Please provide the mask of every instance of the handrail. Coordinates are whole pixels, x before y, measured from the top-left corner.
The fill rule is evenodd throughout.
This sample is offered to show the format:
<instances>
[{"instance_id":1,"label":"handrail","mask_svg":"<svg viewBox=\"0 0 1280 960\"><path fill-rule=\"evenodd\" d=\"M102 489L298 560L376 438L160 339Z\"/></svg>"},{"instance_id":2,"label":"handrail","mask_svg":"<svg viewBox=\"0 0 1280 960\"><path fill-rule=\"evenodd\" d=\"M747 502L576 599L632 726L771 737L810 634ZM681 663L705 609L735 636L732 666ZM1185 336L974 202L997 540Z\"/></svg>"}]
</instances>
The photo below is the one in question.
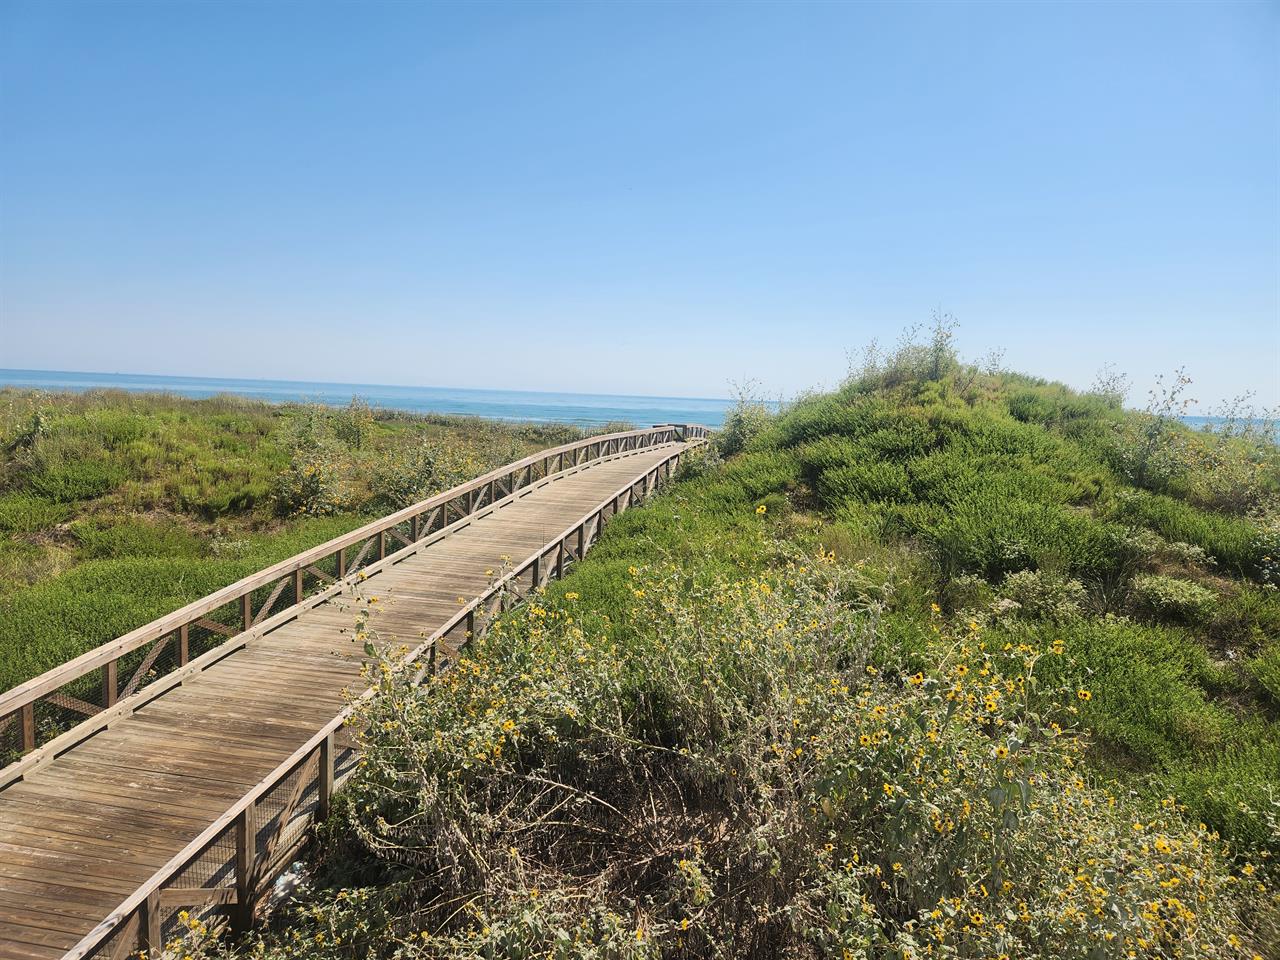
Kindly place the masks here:
<instances>
[{"instance_id":1,"label":"handrail","mask_svg":"<svg viewBox=\"0 0 1280 960\"><path fill-rule=\"evenodd\" d=\"M120 933L122 939L133 935L132 925L136 922L136 947L154 952L160 947L163 910L182 905L197 905L231 913L241 928L252 922L260 895L288 865L296 846L287 846L288 856L275 856L275 872L255 872L257 828L255 809L259 801L317 758L318 762L313 785L300 778L291 799L294 805L306 786L315 786L317 795L314 809L295 813L295 806L286 804L267 850L274 850L274 841L288 832L298 837L307 824L327 810L332 792L350 776L334 776L334 738L359 706L374 695L372 687L344 708L157 871L63 956L63 960L83 960ZM686 448L682 447L592 509L462 607L417 647L399 660L400 669L417 668L411 680L418 684L430 669L443 669L449 664L434 657L452 633L463 627L462 646L487 630L488 622L477 620L477 612L493 614L501 611L504 597L513 595L519 600L581 560L603 529L605 522L649 495L674 472ZM170 882L234 828L236 835L235 884L219 887L175 887ZM120 955L127 946L118 940L113 946L112 955ZM425 655L432 654L432 667L420 666ZM521 578L527 575L528 583L521 593Z\"/></svg>"},{"instance_id":2,"label":"handrail","mask_svg":"<svg viewBox=\"0 0 1280 960\"><path fill-rule=\"evenodd\" d=\"M72 728L88 722L167 671L156 663L173 640L168 666L174 671L189 665L192 630L219 645L263 624L272 614L300 606L308 599L307 578L311 580L312 592L328 583L338 585L364 565L384 559L392 537L407 546L440 531L536 481L567 468L628 451L705 436L706 429L696 425L663 424L649 428L590 437L533 454L391 514L257 572L159 618L0 694L0 735L11 727L20 732L12 749L1 753L29 754L42 744L65 735L69 723L52 724L49 731L37 723L36 704L43 702L77 719ZM126 680L119 671L122 659L150 644L154 645ZM100 670L102 684L91 693L85 678ZM0 777L0 789L13 778Z\"/></svg>"}]
</instances>

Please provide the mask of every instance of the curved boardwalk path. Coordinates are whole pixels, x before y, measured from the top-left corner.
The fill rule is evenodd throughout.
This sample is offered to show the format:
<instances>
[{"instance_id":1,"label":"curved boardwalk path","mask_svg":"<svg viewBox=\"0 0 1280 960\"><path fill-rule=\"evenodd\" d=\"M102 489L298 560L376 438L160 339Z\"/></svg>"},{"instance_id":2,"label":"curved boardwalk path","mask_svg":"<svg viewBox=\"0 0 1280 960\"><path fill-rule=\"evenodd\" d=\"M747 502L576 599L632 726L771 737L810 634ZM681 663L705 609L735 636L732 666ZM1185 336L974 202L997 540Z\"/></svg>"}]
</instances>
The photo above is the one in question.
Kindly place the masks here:
<instances>
[{"instance_id":1,"label":"curved boardwalk path","mask_svg":"<svg viewBox=\"0 0 1280 960\"><path fill-rule=\"evenodd\" d=\"M175 933L173 915L181 905L247 925L278 874L296 855L312 812L325 812L335 779L340 782L354 758L342 726L334 723L349 693L361 693L362 646L353 639L356 606L376 594L374 628L416 648L445 628L462 638L487 608L482 604L507 556L516 563L538 557L513 572L512 588L538 586L580 555L610 514L650 491L669 474L686 442L676 440L608 456L548 474L505 497L490 487L488 512L476 511L438 532L369 567L366 580L335 583L318 601L267 621L251 640L114 718L110 725L36 761L0 790L0 959L126 955ZM210 838L202 852L191 848L201 836ZM244 623L256 623L248 600ZM153 880L168 865L168 879Z\"/></svg>"}]
</instances>

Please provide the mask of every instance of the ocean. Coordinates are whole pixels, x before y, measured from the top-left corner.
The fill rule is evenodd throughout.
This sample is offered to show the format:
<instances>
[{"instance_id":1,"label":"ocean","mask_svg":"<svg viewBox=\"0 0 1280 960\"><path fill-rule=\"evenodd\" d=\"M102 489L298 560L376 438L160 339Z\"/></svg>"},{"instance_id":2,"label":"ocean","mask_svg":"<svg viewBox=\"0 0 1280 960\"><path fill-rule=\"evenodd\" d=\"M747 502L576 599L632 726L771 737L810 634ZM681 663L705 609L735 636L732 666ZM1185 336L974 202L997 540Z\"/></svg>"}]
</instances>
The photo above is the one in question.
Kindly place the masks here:
<instances>
[{"instance_id":1,"label":"ocean","mask_svg":"<svg viewBox=\"0 0 1280 960\"><path fill-rule=\"evenodd\" d=\"M166 392L197 398L231 394L274 402L311 402L344 407L356 395L374 407L412 412L469 415L508 421L555 422L588 427L621 420L641 426L663 423L692 423L718 429L733 401L726 399L587 394L316 382L0 369L0 385L54 392L117 389L139 392ZM1223 422L1221 417L1187 416L1181 419L1195 429L1213 429Z\"/></svg>"},{"instance_id":2,"label":"ocean","mask_svg":"<svg viewBox=\"0 0 1280 960\"><path fill-rule=\"evenodd\" d=\"M558 422L591 427L613 421L626 421L641 427L661 423L692 423L717 428L733 401L722 399L634 396L314 382L0 369L0 385L51 391L82 391L94 389L117 389L141 392L165 392L197 398L231 394L276 402L314 402L332 406L345 406L356 395L373 407L414 412L469 415L508 421Z\"/></svg>"}]
</instances>

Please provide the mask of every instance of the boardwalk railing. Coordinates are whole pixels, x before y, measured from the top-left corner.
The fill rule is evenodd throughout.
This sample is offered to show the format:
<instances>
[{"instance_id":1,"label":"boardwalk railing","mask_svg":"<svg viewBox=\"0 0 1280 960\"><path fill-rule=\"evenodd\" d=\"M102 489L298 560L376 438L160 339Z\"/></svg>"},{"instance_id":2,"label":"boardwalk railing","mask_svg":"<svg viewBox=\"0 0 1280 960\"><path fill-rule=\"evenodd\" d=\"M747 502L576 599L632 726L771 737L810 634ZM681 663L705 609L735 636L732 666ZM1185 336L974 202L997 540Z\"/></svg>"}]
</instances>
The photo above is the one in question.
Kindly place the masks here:
<instances>
[{"instance_id":1,"label":"boardwalk railing","mask_svg":"<svg viewBox=\"0 0 1280 960\"><path fill-rule=\"evenodd\" d=\"M652 428L591 437L537 453L375 521L243 579L103 645L0 695L0 766L0 790L27 772L166 690L341 589L356 575L388 557L388 553L428 542L489 511L518 492L558 474L607 457L706 436L706 428L690 425L659 425Z\"/></svg>"},{"instance_id":2,"label":"boardwalk railing","mask_svg":"<svg viewBox=\"0 0 1280 960\"><path fill-rule=\"evenodd\" d=\"M229 921L233 929L247 929L273 890L277 880L296 859L312 823L327 816L333 792L355 771L355 749L346 725L360 701L342 710L158 871L64 956L64 960L123 958L140 949L151 953L185 930L175 917L180 910L201 921ZM650 495L678 467L684 447L675 448L643 476L620 489L521 562L456 613L401 662L416 684L432 671L446 669L472 637L484 634L494 616L579 562L612 518ZM677 439L705 437L702 427L662 427L620 436L649 441L649 446ZM617 451L614 438L590 441L590 445L604 443ZM567 453L563 448L538 457L554 459ZM419 515L437 506L412 508Z\"/></svg>"}]
</instances>

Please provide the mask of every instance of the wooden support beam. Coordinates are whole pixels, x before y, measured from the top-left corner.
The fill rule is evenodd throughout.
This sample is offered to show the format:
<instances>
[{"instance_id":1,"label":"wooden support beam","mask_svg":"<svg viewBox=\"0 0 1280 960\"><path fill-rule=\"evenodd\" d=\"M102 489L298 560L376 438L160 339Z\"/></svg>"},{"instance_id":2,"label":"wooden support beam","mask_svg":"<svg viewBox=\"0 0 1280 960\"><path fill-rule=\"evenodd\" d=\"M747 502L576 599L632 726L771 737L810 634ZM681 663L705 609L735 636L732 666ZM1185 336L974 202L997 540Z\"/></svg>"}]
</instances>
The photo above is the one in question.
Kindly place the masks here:
<instances>
[{"instance_id":1,"label":"wooden support beam","mask_svg":"<svg viewBox=\"0 0 1280 960\"><path fill-rule=\"evenodd\" d=\"M233 904L236 898L236 889L232 887L167 887L156 891L160 908L191 907L207 907L212 905Z\"/></svg>"}]
</instances>

